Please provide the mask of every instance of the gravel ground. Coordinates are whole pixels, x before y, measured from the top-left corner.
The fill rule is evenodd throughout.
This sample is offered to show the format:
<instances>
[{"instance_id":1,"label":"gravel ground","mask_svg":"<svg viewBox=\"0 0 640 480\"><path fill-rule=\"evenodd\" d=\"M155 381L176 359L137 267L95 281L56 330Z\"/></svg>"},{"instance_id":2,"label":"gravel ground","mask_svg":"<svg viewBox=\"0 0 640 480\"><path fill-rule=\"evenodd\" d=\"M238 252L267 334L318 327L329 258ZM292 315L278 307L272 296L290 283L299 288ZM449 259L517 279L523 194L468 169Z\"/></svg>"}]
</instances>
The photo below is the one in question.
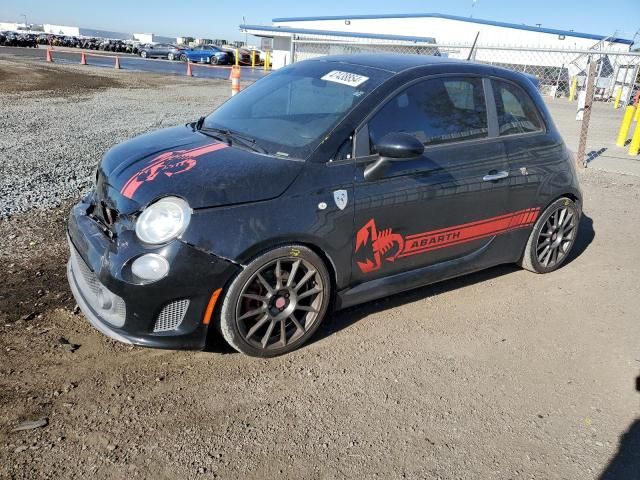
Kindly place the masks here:
<instances>
[{"instance_id":1,"label":"gravel ground","mask_svg":"<svg viewBox=\"0 0 640 480\"><path fill-rule=\"evenodd\" d=\"M94 67L74 67L48 66L36 61L0 59L0 102L2 109L0 120L0 195L2 199L0 218L26 211L34 207L42 209L58 208L68 198L76 198L92 184L97 163L110 147L133 136L156 129L193 121L227 99L229 94L228 82L125 72L114 72Z\"/></svg>"},{"instance_id":2,"label":"gravel ground","mask_svg":"<svg viewBox=\"0 0 640 480\"><path fill-rule=\"evenodd\" d=\"M639 371L640 251L640 178L588 171L581 174L586 206L574 257L566 266L551 275L535 275L507 265L346 310L329 316L312 343L291 355L262 361L236 354L217 340L207 352L156 351L118 344L96 332L75 309L64 276L66 251L63 229L69 201L87 186L97 159L109 146L133 134L194 118L225 98L226 86L211 82L98 72L119 84L92 91L2 95L2 128L14 142L3 139L0 155L2 206L13 215L0 223L0 478L248 478L571 479L638 480L640 472L640 401L633 382ZM47 419L44 426L13 432L20 422ZM101 132L72 132L75 125L97 125ZM25 216L30 191L40 207ZM59 170L44 177L42 165L57 163ZM7 162L22 173L7 180ZM15 189L29 189L23 194L11 194L10 181Z\"/></svg>"}]
</instances>

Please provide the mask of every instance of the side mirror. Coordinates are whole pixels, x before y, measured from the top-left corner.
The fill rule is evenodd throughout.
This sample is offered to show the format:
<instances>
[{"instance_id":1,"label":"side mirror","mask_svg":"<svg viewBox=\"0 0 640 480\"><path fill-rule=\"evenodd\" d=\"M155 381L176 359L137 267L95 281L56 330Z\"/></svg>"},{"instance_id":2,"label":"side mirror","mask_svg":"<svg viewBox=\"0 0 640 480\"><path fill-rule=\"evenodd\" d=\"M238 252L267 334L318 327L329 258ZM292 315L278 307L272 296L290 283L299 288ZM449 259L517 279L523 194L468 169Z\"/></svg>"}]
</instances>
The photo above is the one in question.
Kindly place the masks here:
<instances>
[{"instance_id":1,"label":"side mirror","mask_svg":"<svg viewBox=\"0 0 640 480\"><path fill-rule=\"evenodd\" d=\"M364 172L364 176L366 180L375 180L384 175L390 161L398 161L415 159L420 157L424 152L424 147L423 143L413 136L405 133L395 132L384 135L376 145L376 149L380 157L375 162L367 166Z\"/></svg>"},{"instance_id":2,"label":"side mirror","mask_svg":"<svg viewBox=\"0 0 640 480\"><path fill-rule=\"evenodd\" d=\"M387 158L391 160L397 160L414 159L420 157L424 151L424 145L415 137L405 133L394 132L384 135L376 145L376 149L381 157Z\"/></svg>"}]
</instances>

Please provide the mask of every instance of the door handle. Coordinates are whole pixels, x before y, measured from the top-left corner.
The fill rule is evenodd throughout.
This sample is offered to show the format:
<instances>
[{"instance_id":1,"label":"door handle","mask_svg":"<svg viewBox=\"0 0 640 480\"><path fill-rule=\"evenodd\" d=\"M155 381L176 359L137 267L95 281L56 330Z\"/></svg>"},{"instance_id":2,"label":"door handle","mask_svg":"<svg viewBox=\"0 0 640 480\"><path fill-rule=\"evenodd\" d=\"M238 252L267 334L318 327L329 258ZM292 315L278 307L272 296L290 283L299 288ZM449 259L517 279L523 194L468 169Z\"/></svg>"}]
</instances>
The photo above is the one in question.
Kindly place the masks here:
<instances>
[{"instance_id":1,"label":"door handle","mask_svg":"<svg viewBox=\"0 0 640 480\"><path fill-rule=\"evenodd\" d=\"M499 172L487 174L488 175L483 176L483 181L494 181L506 178L510 175L508 171L499 171Z\"/></svg>"}]
</instances>

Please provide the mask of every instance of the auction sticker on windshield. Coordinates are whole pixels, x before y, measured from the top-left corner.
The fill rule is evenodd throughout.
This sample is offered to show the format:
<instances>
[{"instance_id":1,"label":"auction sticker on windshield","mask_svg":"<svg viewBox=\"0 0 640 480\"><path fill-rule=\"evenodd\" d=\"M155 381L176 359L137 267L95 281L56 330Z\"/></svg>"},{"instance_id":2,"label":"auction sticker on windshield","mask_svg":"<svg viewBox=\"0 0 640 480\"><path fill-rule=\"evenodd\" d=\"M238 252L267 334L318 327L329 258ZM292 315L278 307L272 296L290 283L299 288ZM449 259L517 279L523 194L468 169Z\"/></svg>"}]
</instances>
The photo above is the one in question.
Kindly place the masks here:
<instances>
[{"instance_id":1,"label":"auction sticker on windshield","mask_svg":"<svg viewBox=\"0 0 640 480\"><path fill-rule=\"evenodd\" d=\"M333 70L322 77L322 80L334 82L354 87L356 87L366 82L370 78L368 77L348 72Z\"/></svg>"}]
</instances>

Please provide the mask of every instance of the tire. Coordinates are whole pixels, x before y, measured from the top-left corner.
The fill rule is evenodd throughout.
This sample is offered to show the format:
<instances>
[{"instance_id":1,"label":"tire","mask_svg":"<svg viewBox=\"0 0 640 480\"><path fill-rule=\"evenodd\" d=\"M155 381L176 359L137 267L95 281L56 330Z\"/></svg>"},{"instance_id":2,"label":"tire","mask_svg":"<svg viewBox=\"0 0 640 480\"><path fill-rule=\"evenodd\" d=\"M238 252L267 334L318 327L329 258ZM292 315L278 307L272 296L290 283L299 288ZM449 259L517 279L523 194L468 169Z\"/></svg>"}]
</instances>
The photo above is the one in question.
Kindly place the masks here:
<instances>
[{"instance_id":1,"label":"tire","mask_svg":"<svg viewBox=\"0 0 640 480\"><path fill-rule=\"evenodd\" d=\"M535 224L527 242L523 256L519 263L524 269L537 273L549 273L559 268L567 259L575 242L577 235L581 212L577 204L567 197L561 197L546 208Z\"/></svg>"},{"instance_id":2,"label":"tire","mask_svg":"<svg viewBox=\"0 0 640 480\"><path fill-rule=\"evenodd\" d=\"M217 65L219 61L218 59L219 58L214 55L215 56L211 56L209 60L210 60L210 64L215 65Z\"/></svg>"},{"instance_id":3,"label":"tire","mask_svg":"<svg viewBox=\"0 0 640 480\"><path fill-rule=\"evenodd\" d=\"M182 54L181 56L180 54L179 60L182 62L186 62L188 61L188 57L184 54Z\"/></svg>"},{"instance_id":4,"label":"tire","mask_svg":"<svg viewBox=\"0 0 640 480\"><path fill-rule=\"evenodd\" d=\"M172 61L176 58L174 58L174 54L173 53L169 53L167 56L167 59Z\"/></svg>"},{"instance_id":5,"label":"tire","mask_svg":"<svg viewBox=\"0 0 640 480\"><path fill-rule=\"evenodd\" d=\"M285 245L268 251L253 259L234 279L227 290L222 304L218 326L227 343L239 352L255 357L267 358L291 352L305 343L316 331L327 313L331 296L331 280L323 260L309 248L299 245Z\"/></svg>"},{"instance_id":6,"label":"tire","mask_svg":"<svg viewBox=\"0 0 640 480\"><path fill-rule=\"evenodd\" d=\"M141 57L143 58L147 58L148 56L147 52L146 51L142 51L140 54Z\"/></svg>"}]
</instances>

